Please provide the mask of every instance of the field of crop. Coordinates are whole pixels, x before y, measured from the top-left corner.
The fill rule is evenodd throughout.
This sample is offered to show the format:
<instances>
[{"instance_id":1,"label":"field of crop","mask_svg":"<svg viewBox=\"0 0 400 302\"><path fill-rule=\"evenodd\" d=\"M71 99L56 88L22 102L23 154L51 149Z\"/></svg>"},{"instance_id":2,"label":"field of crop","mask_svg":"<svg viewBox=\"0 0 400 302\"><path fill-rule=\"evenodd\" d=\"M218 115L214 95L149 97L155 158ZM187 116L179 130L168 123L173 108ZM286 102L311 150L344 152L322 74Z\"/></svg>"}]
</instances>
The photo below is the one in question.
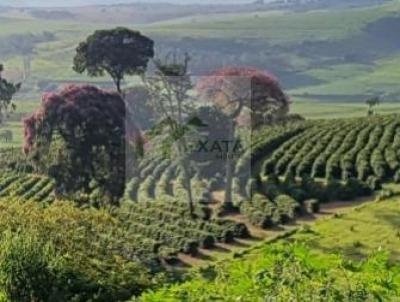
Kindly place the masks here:
<instances>
[{"instance_id":1,"label":"field of crop","mask_svg":"<svg viewBox=\"0 0 400 302\"><path fill-rule=\"evenodd\" d=\"M318 212L321 204L338 200L350 200L371 195L374 191L379 190L384 183L400 181L400 156L398 150L400 127L398 115L383 115L362 118L322 120L299 122L284 126L267 127L255 133L251 149L246 150L236 163L235 176L233 181L234 203L238 208L240 215L251 225L266 229L284 225L291 222L298 217ZM138 166L138 171L128 184L124 199L126 203L161 202L186 202L188 198L184 180L190 176L194 202L217 209L218 205L212 197L214 192L221 189L221 180L219 175L203 176L210 173L209 166L197 167L197 174L187 175L180 170L175 162L162 157L147 155Z\"/></svg>"},{"instance_id":2,"label":"field of crop","mask_svg":"<svg viewBox=\"0 0 400 302\"><path fill-rule=\"evenodd\" d=\"M53 181L49 178L37 175L26 175L22 174L10 173L5 173L0 178L0 198L15 198L24 200L29 201L29 200L48 203L52 202L55 198L50 195L54 190L54 185Z\"/></svg>"},{"instance_id":3,"label":"field of crop","mask_svg":"<svg viewBox=\"0 0 400 302\"><path fill-rule=\"evenodd\" d=\"M394 115L363 119L336 120L317 123L317 127L313 127L287 141L274 151L262 164L262 172L266 175L272 174L281 175L293 174L299 177L306 175L316 178L324 178L329 179L333 178L345 180L355 177L361 180L372 180L385 181L389 179L398 181L399 156L397 152L399 140L399 132L398 117Z\"/></svg>"},{"instance_id":4,"label":"field of crop","mask_svg":"<svg viewBox=\"0 0 400 302\"><path fill-rule=\"evenodd\" d=\"M165 299L169 301L181 301L186 297L199 301L207 301L220 298L231 300L240 299L244 301L261 301L276 294L276 301L285 301L295 297L304 301L311 299L321 299L321 294L326 301L364 301L379 296L387 301L395 301L400 292L399 266L394 261L400 258L398 229L400 225L399 216L398 198L393 198L385 201L364 205L337 215L335 217L318 222L314 225L302 227L295 233L273 243L269 242L247 252L233 260L225 260L200 269L186 282L143 295L140 301L153 302ZM346 255L345 260L339 255ZM337 296L339 291L343 296Z\"/></svg>"}]
</instances>

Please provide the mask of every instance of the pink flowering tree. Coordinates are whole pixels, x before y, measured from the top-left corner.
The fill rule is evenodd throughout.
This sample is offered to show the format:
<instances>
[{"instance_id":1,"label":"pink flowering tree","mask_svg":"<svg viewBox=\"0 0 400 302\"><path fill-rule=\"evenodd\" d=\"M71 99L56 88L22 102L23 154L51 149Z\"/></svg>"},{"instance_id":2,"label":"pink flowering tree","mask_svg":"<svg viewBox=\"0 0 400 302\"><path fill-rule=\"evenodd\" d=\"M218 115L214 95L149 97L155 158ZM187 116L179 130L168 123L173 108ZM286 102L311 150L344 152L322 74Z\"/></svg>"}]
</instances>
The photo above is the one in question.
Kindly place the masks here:
<instances>
[{"instance_id":1,"label":"pink flowering tree","mask_svg":"<svg viewBox=\"0 0 400 302\"><path fill-rule=\"evenodd\" d=\"M121 96L117 93L105 91L91 86L70 86L58 93L52 93L44 95L40 109L24 121L25 133L25 142L24 149L26 153L30 154L38 169L48 173L56 179L57 191L61 194L72 194L78 192L89 194L93 189L94 184L102 189L103 199L115 204L123 193L125 180L125 158L127 137L134 139L138 139L138 132L133 125L125 125L125 106Z\"/></svg>"},{"instance_id":2,"label":"pink flowering tree","mask_svg":"<svg viewBox=\"0 0 400 302\"><path fill-rule=\"evenodd\" d=\"M213 102L216 107L228 117L230 121L229 130L227 134L227 139L232 141L235 137L236 128L239 123L246 124L253 129L266 124L271 124L285 116L289 110L289 99L284 93L278 81L274 76L267 72L253 67L226 67L217 70L209 75L202 77L197 84L197 90L202 97ZM226 159L226 182L224 206L228 209L232 207L232 194L233 162L232 158L228 152Z\"/></svg>"}]
</instances>

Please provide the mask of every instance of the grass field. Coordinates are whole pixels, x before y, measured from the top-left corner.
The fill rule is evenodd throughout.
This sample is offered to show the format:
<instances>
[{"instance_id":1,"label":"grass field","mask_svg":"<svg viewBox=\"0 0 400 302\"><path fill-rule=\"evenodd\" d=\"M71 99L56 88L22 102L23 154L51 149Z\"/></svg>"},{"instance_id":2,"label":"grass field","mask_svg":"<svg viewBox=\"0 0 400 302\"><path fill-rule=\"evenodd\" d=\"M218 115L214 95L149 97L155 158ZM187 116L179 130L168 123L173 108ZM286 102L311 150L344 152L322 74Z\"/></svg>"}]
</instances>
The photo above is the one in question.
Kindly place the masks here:
<instances>
[{"instance_id":1,"label":"grass field","mask_svg":"<svg viewBox=\"0 0 400 302\"><path fill-rule=\"evenodd\" d=\"M398 84L400 81L400 55L395 56L383 59L373 62L369 65L359 64L345 64L327 67L323 69L312 69L305 72L305 74L322 81L326 81L326 83L319 85L303 87L291 91L291 93L298 94L305 94L305 93L321 95L355 95L359 94L388 95L399 92Z\"/></svg>"},{"instance_id":2,"label":"grass field","mask_svg":"<svg viewBox=\"0 0 400 302\"><path fill-rule=\"evenodd\" d=\"M23 139L23 130L22 123L20 122L8 122L7 124L0 126L0 133L5 130L11 130L13 134L13 138L12 142L8 142L0 141L0 148L19 147L22 145Z\"/></svg>"},{"instance_id":3,"label":"grass field","mask_svg":"<svg viewBox=\"0 0 400 302\"><path fill-rule=\"evenodd\" d=\"M230 39L235 38L253 38L264 39L270 44L295 42L301 40L319 40L323 39L328 40L343 38L356 33L362 29L367 23L372 22L388 14L398 11L400 4L398 1L394 1L388 4L371 8L361 8L349 10L325 11L324 10L298 13L279 11L251 13L236 15L228 14L224 15L202 16L178 19L164 22L156 23L143 29L145 32L176 37L209 37Z\"/></svg>"},{"instance_id":4,"label":"grass field","mask_svg":"<svg viewBox=\"0 0 400 302\"><path fill-rule=\"evenodd\" d=\"M317 252L331 254L336 253L340 253L352 259L359 259L376 250L383 249L388 251L392 260L395 261L400 261L400 216L399 197L395 197L381 202L372 202L356 208L348 213L344 214L339 214L333 218L316 222L312 227L305 232L300 232L289 238L289 241L300 241L305 243Z\"/></svg>"},{"instance_id":5,"label":"grass field","mask_svg":"<svg viewBox=\"0 0 400 302\"><path fill-rule=\"evenodd\" d=\"M291 108L291 112L299 114L308 119L318 119L341 118L362 117L367 115L367 105L363 102L345 102L323 101L295 98ZM400 113L400 102L388 102L380 104L376 109L376 114L385 114Z\"/></svg>"}]
</instances>

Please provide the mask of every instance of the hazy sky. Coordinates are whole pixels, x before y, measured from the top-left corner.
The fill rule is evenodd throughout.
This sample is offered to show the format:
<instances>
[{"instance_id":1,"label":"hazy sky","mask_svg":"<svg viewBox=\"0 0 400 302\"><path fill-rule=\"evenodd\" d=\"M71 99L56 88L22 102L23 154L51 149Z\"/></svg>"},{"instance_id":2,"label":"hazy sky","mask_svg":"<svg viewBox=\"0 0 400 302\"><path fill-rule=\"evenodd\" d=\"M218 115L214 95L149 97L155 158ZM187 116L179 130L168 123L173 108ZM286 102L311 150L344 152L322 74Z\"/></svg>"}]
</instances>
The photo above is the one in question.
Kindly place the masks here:
<instances>
[{"instance_id":1,"label":"hazy sky","mask_svg":"<svg viewBox=\"0 0 400 302\"><path fill-rule=\"evenodd\" d=\"M140 0L90 0L0 0L0 5L11 6L73 6L82 5L105 4L132 3L139 2L145 3L160 2L166 2L182 4L199 4L203 3L212 4L219 4L242 3L249 3L253 0Z\"/></svg>"}]
</instances>

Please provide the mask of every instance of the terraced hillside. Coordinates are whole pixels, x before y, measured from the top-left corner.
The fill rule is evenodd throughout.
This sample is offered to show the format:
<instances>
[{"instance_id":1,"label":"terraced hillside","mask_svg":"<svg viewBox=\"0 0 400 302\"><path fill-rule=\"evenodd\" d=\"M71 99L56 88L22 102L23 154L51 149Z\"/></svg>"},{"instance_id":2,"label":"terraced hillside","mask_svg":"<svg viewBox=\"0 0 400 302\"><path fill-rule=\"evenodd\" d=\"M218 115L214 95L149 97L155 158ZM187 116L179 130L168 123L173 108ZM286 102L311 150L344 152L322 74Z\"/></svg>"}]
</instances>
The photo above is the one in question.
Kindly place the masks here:
<instances>
[{"instance_id":1,"label":"terraced hillside","mask_svg":"<svg viewBox=\"0 0 400 302\"><path fill-rule=\"evenodd\" d=\"M282 144L275 150L261 159L262 163L258 163L255 173L260 172L266 176L271 174L280 175L292 174L298 177L307 176L314 178L318 178L346 180L350 178L357 178L362 181L374 179L381 181L400 181L400 155L398 151L400 144L400 118L396 115L378 117L342 120L322 121L311 124L308 129L293 137Z\"/></svg>"},{"instance_id":2,"label":"terraced hillside","mask_svg":"<svg viewBox=\"0 0 400 302\"><path fill-rule=\"evenodd\" d=\"M193 301L209 301L215 299L223 301L264 301L272 297L277 301L371 301L396 301L400 293L399 264L399 233L400 221L396 218L399 214L399 197L376 203L368 204L340 213L329 219L324 219L312 225L306 225L278 240L268 242L232 258L217 262L197 270L184 282L146 293L138 300L144 302L169 301L173 302L184 301L187 296Z\"/></svg>"},{"instance_id":3,"label":"terraced hillside","mask_svg":"<svg viewBox=\"0 0 400 302\"><path fill-rule=\"evenodd\" d=\"M233 202L242 220L250 225L266 229L289 223L298 217L318 212L321 204L331 201L348 200L371 195L374 191L379 190L385 182L400 182L400 155L398 151L400 142L400 120L398 115L388 115L363 118L308 121L290 123L284 126L266 127L254 133L251 148L245 151L236 163L233 185ZM220 215L220 203L214 195L224 189L223 171L218 171L210 176L211 166L203 166L193 163L195 168L188 176L179 167L178 162L150 153L141 162L138 167L139 172L128 183L123 202L131 205L157 207L159 203L179 204L184 208L188 208L188 193L184 179L190 178L194 200L194 203L209 210L212 217ZM151 220L147 220L147 224L152 224ZM135 217L140 220L140 215Z\"/></svg>"},{"instance_id":4,"label":"terraced hillside","mask_svg":"<svg viewBox=\"0 0 400 302\"><path fill-rule=\"evenodd\" d=\"M177 255L181 253L195 257L199 255L199 249L213 249L218 242L223 243L232 243L239 238L248 238L250 235L245 225L227 220L218 219L214 217L210 217L212 213L208 208L200 205L196 207L194 216L191 216L186 203L161 201L159 202L145 202L133 204L124 207L118 212L118 217L131 233L137 234L135 240L137 248L135 255L144 258L148 257L152 255L169 263L174 263L178 262Z\"/></svg>"}]
</instances>

